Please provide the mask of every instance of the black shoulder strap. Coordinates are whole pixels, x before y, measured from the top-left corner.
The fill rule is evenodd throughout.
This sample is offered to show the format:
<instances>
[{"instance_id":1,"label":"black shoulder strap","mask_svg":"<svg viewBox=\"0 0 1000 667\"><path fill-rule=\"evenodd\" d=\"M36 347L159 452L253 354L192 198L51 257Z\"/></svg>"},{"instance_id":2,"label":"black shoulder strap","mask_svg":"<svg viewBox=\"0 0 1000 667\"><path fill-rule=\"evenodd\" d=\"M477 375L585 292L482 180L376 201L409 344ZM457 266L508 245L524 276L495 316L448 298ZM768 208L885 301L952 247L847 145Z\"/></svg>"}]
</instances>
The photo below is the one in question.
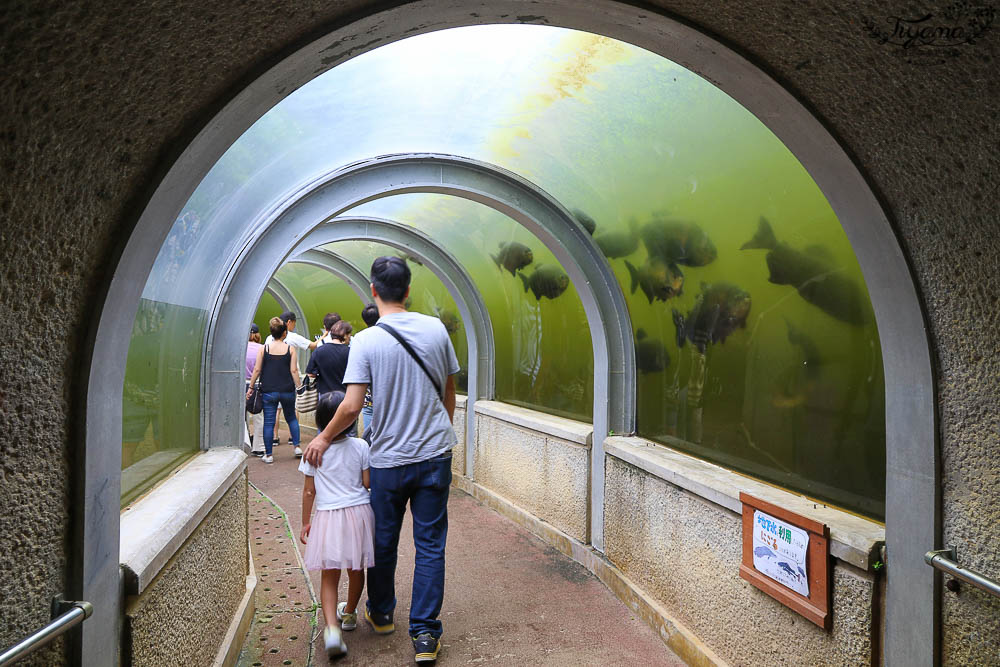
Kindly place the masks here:
<instances>
[{"instance_id":1,"label":"black shoulder strap","mask_svg":"<svg viewBox=\"0 0 1000 667\"><path fill-rule=\"evenodd\" d=\"M409 344L400 334L387 324L380 321L375 325L385 330L396 339L416 362L424 372L434 387L439 397L443 399L441 388L439 383L431 374L425 365L417 355Z\"/></svg>"}]
</instances>

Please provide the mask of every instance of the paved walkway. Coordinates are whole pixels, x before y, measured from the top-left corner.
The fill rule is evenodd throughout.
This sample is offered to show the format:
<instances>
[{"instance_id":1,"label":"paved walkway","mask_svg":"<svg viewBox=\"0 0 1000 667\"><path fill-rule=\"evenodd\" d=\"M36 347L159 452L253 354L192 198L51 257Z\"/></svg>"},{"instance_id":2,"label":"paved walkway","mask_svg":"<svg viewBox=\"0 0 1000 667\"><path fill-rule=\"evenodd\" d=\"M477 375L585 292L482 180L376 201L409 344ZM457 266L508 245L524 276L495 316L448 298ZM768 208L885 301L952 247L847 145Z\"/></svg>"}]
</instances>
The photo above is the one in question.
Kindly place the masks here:
<instances>
[{"instance_id":1,"label":"paved walkway","mask_svg":"<svg viewBox=\"0 0 1000 667\"><path fill-rule=\"evenodd\" d=\"M586 569L463 492L453 489L450 497L445 600L442 615L444 631L438 665L684 665L649 627L643 623ZM257 614L240 663L243 667L280 665L328 665L321 639L322 615L318 608L319 573L304 573L297 551L301 509L301 477L291 447L282 445L274 449L275 464L266 465L256 458L250 459L250 512L252 550L259 580ZM378 665L413 665L413 650L406 631L413 562L412 530L408 515L401 534L397 586L396 632L388 636L375 635L362 620L357 630L344 634L350 653L339 664ZM346 581L342 577L341 596L346 595ZM283 512L296 539L286 529Z\"/></svg>"}]
</instances>

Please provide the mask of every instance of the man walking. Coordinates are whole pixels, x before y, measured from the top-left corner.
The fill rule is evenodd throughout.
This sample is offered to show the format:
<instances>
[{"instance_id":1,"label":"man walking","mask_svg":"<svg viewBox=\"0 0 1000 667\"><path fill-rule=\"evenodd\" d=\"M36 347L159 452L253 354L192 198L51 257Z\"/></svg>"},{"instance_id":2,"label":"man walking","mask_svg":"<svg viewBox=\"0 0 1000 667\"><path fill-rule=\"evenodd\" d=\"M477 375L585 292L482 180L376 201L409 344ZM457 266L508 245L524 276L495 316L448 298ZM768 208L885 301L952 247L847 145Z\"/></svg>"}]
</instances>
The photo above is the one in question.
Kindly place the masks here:
<instances>
[{"instance_id":1,"label":"man walking","mask_svg":"<svg viewBox=\"0 0 1000 667\"><path fill-rule=\"evenodd\" d=\"M444 584L444 558L447 530L447 504L451 479L451 451L457 440L452 425L455 402L454 376L459 370L457 358L444 326L437 318L406 311L404 304L409 293L410 271L405 262L397 257L379 257L371 266L371 288L380 316L378 324L355 335L343 383L347 386L346 398L329 424L306 448L305 459L316 466L333 438L357 419L369 384L376 398L372 419L370 464L371 504L375 517L375 566L368 570L368 600L364 616L378 634L394 632L395 584L398 539L408 501L413 518L415 559L409 628L417 663L437 660L443 623L438 619L442 607Z\"/></svg>"}]
</instances>

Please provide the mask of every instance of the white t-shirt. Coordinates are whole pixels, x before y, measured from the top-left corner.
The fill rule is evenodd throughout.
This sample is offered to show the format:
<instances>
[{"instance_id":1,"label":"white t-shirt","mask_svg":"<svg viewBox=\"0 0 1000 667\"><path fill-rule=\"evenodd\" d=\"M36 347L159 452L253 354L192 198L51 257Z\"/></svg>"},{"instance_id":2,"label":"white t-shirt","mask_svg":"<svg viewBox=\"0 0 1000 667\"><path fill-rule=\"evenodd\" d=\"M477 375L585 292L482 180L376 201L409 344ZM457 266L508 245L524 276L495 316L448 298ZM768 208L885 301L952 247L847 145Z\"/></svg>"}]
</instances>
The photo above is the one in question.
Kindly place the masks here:
<instances>
[{"instance_id":1,"label":"white t-shirt","mask_svg":"<svg viewBox=\"0 0 1000 667\"><path fill-rule=\"evenodd\" d=\"M317 511L338 509L370 503L369 491L363 487L361 471L369 469L369 446L363 439L351 437L345 437L333 441L322 456L321 465L317 468L308 463L304 457L300 460L299 470L307 476L314 477L316 492L315 507Z\"/></svg>"},{"instance_id":2,"label":"white t-shirt","mask_svg":"<svg viewBox=\"0 0 1000 667\"><path fill-rule=\"evenodd\" d=\"M295 332L288 332L284 340L285 343L293 347L301 349L308 349L310 342L308 339ZM269 335L264 344L269 344L273 341L273 337Z\"/></svg>"},{"instance_id":3,"label":"white t-shirt","mask_svg":"<svg viewBox=\"0 0 1000 667\"><path fill-rule=\"evenodd\" d=\"M423 370L391 334L376 325L360 331L352 340L350 354L343 384L370 384L374 400L371 437L371 465L376 468L388 468L424 461L449 452L457 442L456 435L441 398ZM384 316L379 320L392 327L408 342L438 382L443 392L447 376L459 372L459 364L453 347L444 326L439 319L418 313L404 312Z\"/></svg>"}]
</instances>

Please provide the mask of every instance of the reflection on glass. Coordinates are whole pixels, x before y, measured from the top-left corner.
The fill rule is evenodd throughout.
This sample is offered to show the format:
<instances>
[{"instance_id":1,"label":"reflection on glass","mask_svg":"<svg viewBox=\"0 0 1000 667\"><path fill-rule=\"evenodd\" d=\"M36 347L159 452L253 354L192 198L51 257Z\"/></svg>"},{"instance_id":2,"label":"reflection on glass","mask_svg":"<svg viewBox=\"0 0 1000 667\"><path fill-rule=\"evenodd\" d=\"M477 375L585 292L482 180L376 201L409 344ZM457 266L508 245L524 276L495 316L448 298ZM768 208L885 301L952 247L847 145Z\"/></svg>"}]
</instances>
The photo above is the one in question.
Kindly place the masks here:
<instances>
[{"instance_id":1,"label":"reflection on glass","mask_svg":"<svg viewBox=\"0 0 1000 667\"><path fill-rule=\"evenodd\" d=\"M204 330L204 311L157 302L142 300L134 324L128 354L123 392L122 473L121 502L123 506L130 502L199 448L198 398L200 387L201 347Z\"/></svg>"},{"instance_id":2,"label":"reflection on glass","mask_svg":"<svg viewBox=\"0 0 1000 667\"><path fill-rule=\"evenodd\" d=\"M709 83L678 65L622 42L590 34L538 26L485 26L423 34L356 57L295 91L244 134L204 179L174 226L143 295L149 300L205 311L216 295L209 289L229 267L218 256L233 257L266 212L296 187L341 166L383 154L432 151L479 159L511 170L547 190L587 228L611 265L628 300L639 366L637 423L640 435L874 517L883 517L885 468L884 385L878 333L857 261L833 211L801 165L756 118ZM544 246L502 214L454 197L414 194L372 202L356 209L416 226L457 256L481 288L493 319L497 346L497 394L502 400L580 419L591 418L593 361L589 331L577 294ZM413 308L426 312L456 310L437 282L418 283L426 269L414 268ZM382 250L370 248L353 259L365 270ZM455 348L465 347L460 323Z\"/></svg>"}]
</instances>

